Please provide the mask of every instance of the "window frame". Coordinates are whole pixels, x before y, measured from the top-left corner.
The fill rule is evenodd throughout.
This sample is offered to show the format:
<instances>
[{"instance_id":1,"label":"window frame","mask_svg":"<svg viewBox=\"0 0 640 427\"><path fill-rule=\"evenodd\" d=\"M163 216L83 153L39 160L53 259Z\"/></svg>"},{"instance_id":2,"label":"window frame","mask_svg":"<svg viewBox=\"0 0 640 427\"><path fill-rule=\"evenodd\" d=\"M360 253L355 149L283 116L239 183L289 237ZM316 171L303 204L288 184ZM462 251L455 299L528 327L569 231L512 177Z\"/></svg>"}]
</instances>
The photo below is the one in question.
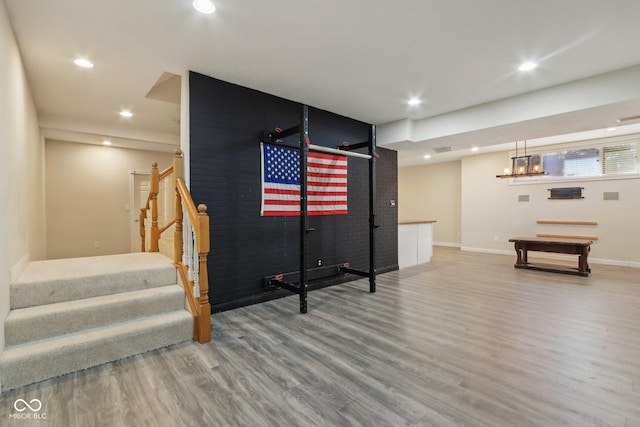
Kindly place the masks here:
<instances>
[{"instance_id":1,"label":"window frame","mask_svg":"<svg viewBox=\"0 0 640 427\"><path fill-rule=\"evenodd\" d=\"M541 159L552 153L565 150L597 149L600 173L596 175L570 176L557 176L545 175L513 178L510 180L512 185L524 184L549 183L560 183L630 179L640 179L640 134L628 134L618 136L598 139L577 141L569 143L538 146L527 150L527 154L535 155L539 155ZM608 174L604 173L604 148L614 146L629 145L635 143L636 153L636 168L637 172L617 173L612 173ZM509 152L510 157L514 156L516 151L513 150Z\"/></svg>"}]
</instances>

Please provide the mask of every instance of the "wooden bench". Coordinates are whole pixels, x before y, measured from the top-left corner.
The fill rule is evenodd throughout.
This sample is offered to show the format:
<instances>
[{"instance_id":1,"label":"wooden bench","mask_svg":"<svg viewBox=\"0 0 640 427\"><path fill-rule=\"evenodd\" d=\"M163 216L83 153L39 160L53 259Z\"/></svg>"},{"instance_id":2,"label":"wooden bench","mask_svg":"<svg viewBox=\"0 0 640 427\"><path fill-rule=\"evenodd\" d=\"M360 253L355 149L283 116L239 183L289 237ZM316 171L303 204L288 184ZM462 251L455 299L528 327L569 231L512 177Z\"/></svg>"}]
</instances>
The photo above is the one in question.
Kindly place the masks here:
<instances>
[{"instance_id":1,"label":"wooden bench","mask_svg":"<svg viewBox=\"0 0 640 427\"><path fill-rule=\"evenodd\" d=\"M591 271L588 264L588 257L590 250L591 240L532 237L528 238L513 238L508 241L514 242L517 259L516 263L513 267L544 271L578 275L583 276L588 276ZM566 267L560 265L533 263L528 263L528 251L535 251L555 253L579 255L578 268Z\"/></svg>"}]
</instances>

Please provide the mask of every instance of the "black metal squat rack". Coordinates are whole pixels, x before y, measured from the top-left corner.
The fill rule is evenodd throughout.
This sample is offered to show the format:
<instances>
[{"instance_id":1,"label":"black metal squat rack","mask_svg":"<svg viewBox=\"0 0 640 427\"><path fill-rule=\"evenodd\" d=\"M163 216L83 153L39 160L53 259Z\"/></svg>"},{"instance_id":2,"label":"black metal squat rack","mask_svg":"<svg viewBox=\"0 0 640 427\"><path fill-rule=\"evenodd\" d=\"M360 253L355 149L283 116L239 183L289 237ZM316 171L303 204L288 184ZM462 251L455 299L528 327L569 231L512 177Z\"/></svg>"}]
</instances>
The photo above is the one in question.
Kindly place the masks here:
<instances>
[{"instance_id":1,"label":"black metal squat rack","mask_svg":"<svg viewBox=\"0 0 640 427\"><path fill-rule=\"evenodd\" d=\"M278 142L284 138L299 133L300 169L300 264L298 283L286 282L283 274L265 277L264 280L266 289L273 289L280 288L298 294L300 298L300 313L307 313L307 300L309 272L307 265L307 235L315 230L308 225L307 189L307 155L310 150L361 158L368 159L369 201L369 272L352 268L346 263L336 266L328 266L329 269L335 268L337 274L351 274L369 278L369 289L371 293L376 293L375 247L376 211L376 185L375 160L378 156L375 151L376 143L376 130L374 124L370 127L368 141L347 145L343 144L333 148L311 144L309 137L309 109L308 105L303 105L300 124L284 130L277 129L272 132L263 132L261 136L262 141L270 144L288 146ZM351 151L367 148L367 155Z\"/></svg>"}]
</instances>

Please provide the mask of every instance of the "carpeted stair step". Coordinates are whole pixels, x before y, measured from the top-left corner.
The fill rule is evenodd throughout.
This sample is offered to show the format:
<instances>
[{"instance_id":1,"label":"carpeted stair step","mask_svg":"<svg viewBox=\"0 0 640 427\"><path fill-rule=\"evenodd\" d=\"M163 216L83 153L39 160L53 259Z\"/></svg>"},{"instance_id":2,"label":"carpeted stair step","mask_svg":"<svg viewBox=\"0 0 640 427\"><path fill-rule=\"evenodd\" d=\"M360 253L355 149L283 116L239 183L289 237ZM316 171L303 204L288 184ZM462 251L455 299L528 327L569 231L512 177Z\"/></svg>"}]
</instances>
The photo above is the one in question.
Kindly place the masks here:
<instances>
[{"instance_id":1,"label":"carpeted stair step","mask_svg":"<svg viewBox=\"0 0 640 427\"><path fill-rule=\"evenodd\" d=\"M191 315L184 309L164 314L152 316L48 339L39 340L15 346L7 346L0 356L0 379L3 391L127 357L187 340L192 338L193 323Z\"/></svg>"},{"instance_id":2,"label":"carpeted stair step","mask_svg":"<svg viewBox=\"0 0 640 427\"><path fill-rule=\"evenodd\" d=\"M11 309L23 308L131 291L176 284L176 271L169 258L159 253L134 253L105 256L39 261L31 262L10 290Z\"/></svg>"},{"instance_id":3,"label":"carpeted stair step","mask_svg":"<svg viewBox=\"0 0 640 427\"><path fill-rule=\"evenodd\" d=\"M174 285L71 301L26 308L11 310L5 322L5 338L7 346L16 345L30 341L43 339L65 334L78 332L82 330L104 326L117 322L123 322L142 317L184 309L185 299L183 290L179 286Z\"/></svg>"}]
</instances>

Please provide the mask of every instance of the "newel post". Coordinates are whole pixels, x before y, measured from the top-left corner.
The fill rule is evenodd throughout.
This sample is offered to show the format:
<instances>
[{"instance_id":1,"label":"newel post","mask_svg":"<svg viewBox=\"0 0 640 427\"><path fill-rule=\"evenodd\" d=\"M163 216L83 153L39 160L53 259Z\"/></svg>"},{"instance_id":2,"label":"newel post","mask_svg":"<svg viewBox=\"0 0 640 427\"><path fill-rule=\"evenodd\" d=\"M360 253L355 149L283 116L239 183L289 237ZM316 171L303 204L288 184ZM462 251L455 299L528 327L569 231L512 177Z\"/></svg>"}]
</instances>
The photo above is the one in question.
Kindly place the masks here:
<instances>
[{"instance_id":1,"label":"newel post","mask_svg":"<svg viewBox=\"0 0 640 427\"><path fill-rule=\"evenodd\" d=\"M207 256L210 249L209 222L209 218L207 214L207 205L201 204L197 206L198 214L198 225L199 235L197 241L197 246L199 266L199 286L200 294L198 298L199 304L199 313L198 318L200 335L198 340L201 344L211 341L210 321L211 323L211 307L209 302L208 289L209 286L208 281Z\"/></svg>"},{"instance_id":2,"label":"newel post","mask_svg":"<svg viewBox=\"0 0 640 427\"><path fill-rule=\"evenodd\" d=\"M145 244L146 238L145 221L146 223L146 210L145 208L141 208L139 218L139 231L141 239L141 252L145 252L146 250Z\"/></svg>"},{"instance_id":3,"label":"newel post","mask_svg":"<svg viewBox=\"0 0 640 427\"><path fill-rule=\"evenodd\" d=\"M177 183L179 179L184 179L184 165L182 156L182 152L180 149L176 149L174 154L173 163L173 180L172 185L175 192L175 219L174 242L174 263L177 264L182 262L183 252L183 214L182 202Z\"/></svg>"},{"instance_id":4,"label":"newel post","mask_svg":"<svg viewBox=\"0 0 640 427\"><path fill-rule=\"evenodd\" d=\"M151 175L150 196L151 218L152 222L151 225L150 248L150 252L159 252L159 248L158 244L159 240L158 213L157 198L159 191L159 174L157 162L153 162L152 165Z\"/></svg>"}]
</instances>

